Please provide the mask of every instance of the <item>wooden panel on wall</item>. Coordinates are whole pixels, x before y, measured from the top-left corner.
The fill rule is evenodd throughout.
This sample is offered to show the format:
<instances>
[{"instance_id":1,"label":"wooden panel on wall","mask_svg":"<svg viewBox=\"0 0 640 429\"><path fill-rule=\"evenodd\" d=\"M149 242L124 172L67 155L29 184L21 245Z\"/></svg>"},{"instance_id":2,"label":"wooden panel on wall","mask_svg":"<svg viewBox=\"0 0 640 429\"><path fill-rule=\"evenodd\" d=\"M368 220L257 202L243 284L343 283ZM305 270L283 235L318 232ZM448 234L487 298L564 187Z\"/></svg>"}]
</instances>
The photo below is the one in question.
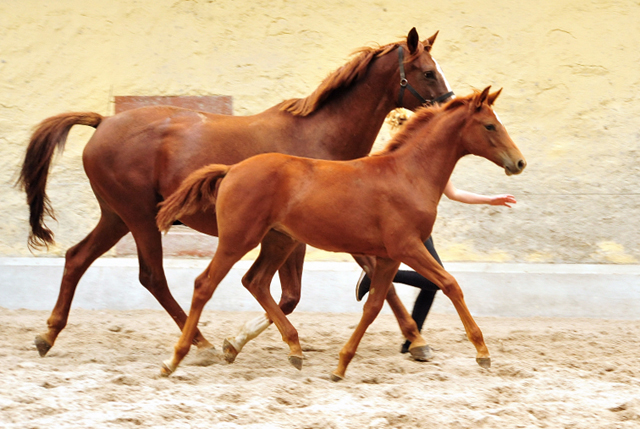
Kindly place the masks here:
<instances>
[{"instance_id":1,"label":"wooden panel on wall","mask_svg":"<svg viewBox=\"0 0 640 429\"><path fill-rule=\"evenodd\" d=\"M233 113L231 96L115 96L115 113L145 106L162 105L168 105L212 113L232 115Z\"/></svg>"}]
</instances>

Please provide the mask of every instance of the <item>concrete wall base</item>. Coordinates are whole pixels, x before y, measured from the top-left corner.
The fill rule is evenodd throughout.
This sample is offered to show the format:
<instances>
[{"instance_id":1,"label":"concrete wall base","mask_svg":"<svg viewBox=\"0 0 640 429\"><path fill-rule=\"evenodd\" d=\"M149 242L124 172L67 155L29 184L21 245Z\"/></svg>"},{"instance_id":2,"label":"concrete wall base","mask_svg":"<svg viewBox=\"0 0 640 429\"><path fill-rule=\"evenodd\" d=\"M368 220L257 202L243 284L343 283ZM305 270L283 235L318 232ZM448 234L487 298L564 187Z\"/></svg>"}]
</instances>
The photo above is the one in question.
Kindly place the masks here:
<instances>
[{"instance_id":1,"label":"concrete wall base","mask_svg":"<svg viewBox=\"0 0 640 429\"><path fill-rule=\"evenodd\" d=\"M497 264L493 263L447 263L446 267L457 279L465 294L465 299L472 313L477 316L518 317L586 317L612 319L640 319L640 265ZM95 262L82 279L75 296L73 307L89 309L160 309L159 303L138 283L138 266L136 258L103 258ZM52 310L56 300L64 263L63 258L0 258L0 307L12 309ZM297 310L311 312L361 312L363 303L354 299L354 288L361 269L353 262L307 261L304 266L302 298ZM219 286L206 309L232 311L260 311L260 307L239 281L253 261L239 261ZM165 268L170 287L176 299L185 309L189 308L195 277L208 265L209 259L165 259ZM397 291L410 311L418 289L399 284ZM453 306L443 294L438 294L432 311L442 313L455 313ZM279 284L276 278L272 287L274 296L279 296ZM389 313L389 309L386 305L383 311Z\"/></svg>"}]
</instances>

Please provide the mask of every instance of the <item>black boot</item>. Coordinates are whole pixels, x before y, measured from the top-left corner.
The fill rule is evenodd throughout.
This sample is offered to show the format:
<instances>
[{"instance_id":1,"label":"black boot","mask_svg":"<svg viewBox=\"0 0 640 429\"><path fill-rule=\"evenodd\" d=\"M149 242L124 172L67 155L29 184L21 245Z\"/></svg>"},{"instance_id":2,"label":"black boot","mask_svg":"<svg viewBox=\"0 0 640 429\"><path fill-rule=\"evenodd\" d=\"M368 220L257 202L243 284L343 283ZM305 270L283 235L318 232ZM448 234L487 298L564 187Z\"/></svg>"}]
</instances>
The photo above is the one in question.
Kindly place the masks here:
<instances>
[{"instance_id":1,"label":"black boot","mask_svg":"<svg viewBox=\"0 0 640 429\"><path fill-rule=\"evenodd\" d=\"M368 275L363 271L357 283L356 288L356 297L357 301L361 301L364 296L369 292L371 281Z\"/></svg>"}]
</instances>

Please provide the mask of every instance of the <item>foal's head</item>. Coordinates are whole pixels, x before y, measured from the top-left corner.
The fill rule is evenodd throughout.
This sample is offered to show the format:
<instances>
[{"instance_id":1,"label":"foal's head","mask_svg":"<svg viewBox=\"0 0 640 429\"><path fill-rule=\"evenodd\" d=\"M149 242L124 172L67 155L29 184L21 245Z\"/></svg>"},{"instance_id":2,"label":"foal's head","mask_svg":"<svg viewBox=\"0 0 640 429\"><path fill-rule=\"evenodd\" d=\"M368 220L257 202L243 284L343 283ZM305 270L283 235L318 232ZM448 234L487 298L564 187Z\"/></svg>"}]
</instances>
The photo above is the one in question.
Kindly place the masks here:
<instances>
[{"instance_id":1,"label":"foal's head","mask_svg":"<svg viewBox=\"0 0 640 429\"><path fill-rule=\"evenodd\" d=\"M520 174L526 166L525 159L508 134L504 126L491 107L502 90L490 94L490 86L479 92L468 99L467 108L467 117L460 134L462 144L466 152L472 154L484 157L504 168L507 175Z\"/></svg>"}]
</instances>

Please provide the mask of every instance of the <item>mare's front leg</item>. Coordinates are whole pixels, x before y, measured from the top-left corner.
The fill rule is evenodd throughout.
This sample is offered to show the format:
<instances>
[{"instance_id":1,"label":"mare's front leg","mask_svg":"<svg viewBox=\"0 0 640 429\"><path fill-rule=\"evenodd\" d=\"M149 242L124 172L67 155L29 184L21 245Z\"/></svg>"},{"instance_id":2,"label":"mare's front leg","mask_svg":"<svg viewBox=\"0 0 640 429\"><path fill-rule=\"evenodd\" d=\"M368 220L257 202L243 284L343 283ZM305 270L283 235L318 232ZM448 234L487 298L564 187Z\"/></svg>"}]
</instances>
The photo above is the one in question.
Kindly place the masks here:
<instances>
[{"instance_id":1,"label":"mare's front leg","mask_svg":"<svg viewBox=\"0 0 640 429\"><path fill-rule=\"evenodd\" d=\"M409 351L412 357L418 361L428 361L432 359L433 355L428 345L421 335L415 322L396 293L394 285L391 284L386 300L392 310L394 315L405 338L411 342ZM376 265L376 261L375 257L367 255L351 255L370 278Z\"/></svg>"},{"instance_id":2,"label":"mare's front leg","mask_svg":"<svg viewBox=\"0 0 640 429\"><path fill-rule=\"evenodd\" d=\"M377 258L373 274L368 298L364 306L362 317L358 325L350 338L340 351L338 367L331 375L332 381L338 381L344 378L347 367L355 354L358 346L368 327L375 319L379 313L383 305L388 292L391 286L393 278L400 264L400 263L390 259L382 258Z\"/></svg>"},{"instance_id":3,"label":"mare's front leg","mask_svg":"<svg viewBox=\"0 0 640 429\"><path fill-rule=\"evenodd\" d=\"M302 271L306 246L301 242L292 252L283 264L278 269L282 291L280 301L278 305L285 315L290 314L296 307L300 299ZM259 335L271 325L271 321L265 313L247 322L236 336L226 338L223 343L222 347L225 359L228 363L232 363L245 345L251 340L255 338ZM264 266L269 263L268 259L271 252L278 251L278 249L266 250L265 255L260 265Z\"/></svg>"},{"instance_id":4,"label":"mare's front leg","mask_svg":"<svg viewBox=\"0 0 640 429\"><path fill-rule=\"evenodd\" d=\"M411 344L409 348L409 352L414 360L424 362L429 361L434 358L431 350L422 336L419 331L417 325L398 296L396 292L395 288L392 284L387 294L386 300L393 312L399 325L401 331L403 335Z\"/></svg>"},{"instance_id":5,"label":"mare's front leg","mask_svg":"<svg viewBox=\"0 0 640 429\"><path fill-rule=\"evenodd\" d=\"M452 302L464 326L468 338L477 350L476 362L483 368L489 368L491 364L490 355L487 347L484 341L483 334L473 318L465 303L463 293L459 285L453 276L448 273L433 257L427 250L422 243L418 241L415 246L412 246L410 252L405 252L402 258L402 262L409 266L423 276L434 282Z\"/></svg>"}]
</instances>

